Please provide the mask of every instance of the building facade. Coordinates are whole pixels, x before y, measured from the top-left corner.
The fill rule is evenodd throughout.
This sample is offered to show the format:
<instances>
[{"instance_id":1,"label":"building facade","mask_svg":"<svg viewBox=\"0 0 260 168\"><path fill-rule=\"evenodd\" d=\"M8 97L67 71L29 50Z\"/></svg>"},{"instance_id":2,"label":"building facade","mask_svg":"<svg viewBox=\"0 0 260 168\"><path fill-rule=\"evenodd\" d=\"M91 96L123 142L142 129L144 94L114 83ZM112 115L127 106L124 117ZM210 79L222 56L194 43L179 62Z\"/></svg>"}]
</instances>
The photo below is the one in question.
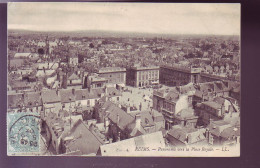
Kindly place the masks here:
<instances>
[{"instance_id":1,"label":"building facade","mask_svg":"<svg viewBox=\"0 0 260 168\"><path fill-rule=\"evenodd\" d=\"M160 83L169 86L178 86L185 85L191 82L194 83L198 83L200 80L200 75L201 69L199 68L186 68L170 66L161 66L160 69Z\"/></svg>"},{"instance_id":2,"label":"building facade","mask_svg":"<svg viewBox=\"0 0 260 168\"><path fill-rule=\"evenodd\" d=\"M128 85L136 87L140 87L149 86L157 84L159 84L159 67L157 66L152 66L148 67L132 67L128 69L127 70L126 76L127 80L126 81L127 85Z\"/></svg>"},{"instance_id":3,"label":"building facade","mask_svg":"<svg viewBox=\"0 0 260 168\"><path fill-rule=\"evenodd\" d=\"M126 70L125 68L117 67L108 67L104 68L101 68L98 73L100 77L106 78L108 81L108 83L117 84L126 84Z\"/></svg>"}]
</instances>

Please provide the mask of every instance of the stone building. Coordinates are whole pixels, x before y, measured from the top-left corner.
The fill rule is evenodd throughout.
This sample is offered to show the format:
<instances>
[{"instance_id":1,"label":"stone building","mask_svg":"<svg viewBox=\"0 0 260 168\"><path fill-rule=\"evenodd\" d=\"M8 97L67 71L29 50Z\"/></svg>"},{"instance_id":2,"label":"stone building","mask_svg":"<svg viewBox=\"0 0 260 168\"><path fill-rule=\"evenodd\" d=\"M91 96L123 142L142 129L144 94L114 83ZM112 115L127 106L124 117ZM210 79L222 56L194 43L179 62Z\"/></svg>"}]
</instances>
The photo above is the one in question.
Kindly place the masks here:
<instances>
[{"instance_id":1,"label":"stone building","mask_svg":"<svg viewBox=\"0 0 260 168\"><path fill-rule=\"evenodd\" d=\"M159 84L159 67L157 66L152 66L148 67L132 67L128 69L127 68L126 79L127 77L126 84L128 85L136 87L141 87L153 85Z\"/></svg>"}]
</instances>

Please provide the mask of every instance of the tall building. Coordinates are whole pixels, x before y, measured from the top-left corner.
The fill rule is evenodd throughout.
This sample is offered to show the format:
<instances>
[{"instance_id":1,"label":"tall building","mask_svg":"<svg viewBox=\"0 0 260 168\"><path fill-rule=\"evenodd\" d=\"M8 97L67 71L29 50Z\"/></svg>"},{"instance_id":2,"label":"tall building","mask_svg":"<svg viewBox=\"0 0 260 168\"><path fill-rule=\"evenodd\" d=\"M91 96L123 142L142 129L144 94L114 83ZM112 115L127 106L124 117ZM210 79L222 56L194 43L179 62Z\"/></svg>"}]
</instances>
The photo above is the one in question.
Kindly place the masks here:
<instances>
[{"instance_id":1,"label":"tall building","mask_svg":"<svg viewBox=\"0 0 260 168\"><path fill-rule=\"evenodd\" d=\"M194 83L198 83L200 80L200 75L201 69L199 68L186 68L174 66L161 66L160 69L160 83L169 86L178 86L185 85L191 82Z\"/></svg>"},{"instance_id":2,"label":"tall building","mask_svg":"<svg viewBox=\"0 0 260 168\"><path fill-rule=\"evenodd\" d=\"M98 73L100 77L102 77L108 80L108 83L117 84L126 84L126 70L125 68L117 67L104 67L106 68L101 68Z\"/></svg>"},{"instance_id":3,"label":"tall building","mask_svg":"<svg viewBox=\"0 0 260 168\"><path fill-rule=\"evenodd\" d=\"M176 88L171 88L173 89L168 89L154 90L153 97L153 109L154 109L162 113L165 119L165 128L170 130L173 125L182 125L184 126L189 125L194 127L196 125L198 117L195 116L193 111L191 107L192 107L192 96L188 94L182 94L180 90Z\"/></svg>"},{"instance_id":4,"label":"tall building","mask_svg":"<svg viewBox=\"0 0 260 168\"><path fill-rule=\"evenodd\" d=\"M219 81L230 81L232 80L228 79L227 78L215 75L204 73L201 72L201 68L193 68L195 67L189 68L185 67L173 66L164 65L160 67L160 83L169 86L180 86L185 85L189 83L201 83ZM236 81L237 80L233 80L231 81Z\"/></svg>"},{"instance_id":5,"label":"tall building","mask_svg":"<svg viewBox=\"0 0 260 168\"><path fill-rule=\"evenodd\" d=\"M148 67L132 67L128 69L127 68L126 79L126 84L131 86L138 87L148 86L156 84L159 84L159 67L157 66L150 66Z\"/></svg>"}]
</instances>

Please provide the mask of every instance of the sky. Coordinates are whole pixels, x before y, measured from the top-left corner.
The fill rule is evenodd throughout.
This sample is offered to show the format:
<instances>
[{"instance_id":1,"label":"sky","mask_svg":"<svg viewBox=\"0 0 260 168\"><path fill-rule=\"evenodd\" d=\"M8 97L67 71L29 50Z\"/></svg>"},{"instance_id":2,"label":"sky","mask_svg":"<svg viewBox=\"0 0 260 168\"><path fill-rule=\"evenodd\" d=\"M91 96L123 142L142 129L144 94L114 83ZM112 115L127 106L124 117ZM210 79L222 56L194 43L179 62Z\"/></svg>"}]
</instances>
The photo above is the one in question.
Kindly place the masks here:
<instances>
[{"instance_id":1,"label":"sky","mask_svg":"<svg viewBox=\"0 0 260 168\"><path fill-rule=\"evenodd\" d=\"M110 31L131 32L169 34L203 34L226 35L240 35L240 4L222 3L193 4L183 3L109 3L69 2L58 3L42 2L44 3L36 2L12 2L8 4L8 29L19 29L39 31L76 31L93 30Z\"/></svg>"}]
</instances>

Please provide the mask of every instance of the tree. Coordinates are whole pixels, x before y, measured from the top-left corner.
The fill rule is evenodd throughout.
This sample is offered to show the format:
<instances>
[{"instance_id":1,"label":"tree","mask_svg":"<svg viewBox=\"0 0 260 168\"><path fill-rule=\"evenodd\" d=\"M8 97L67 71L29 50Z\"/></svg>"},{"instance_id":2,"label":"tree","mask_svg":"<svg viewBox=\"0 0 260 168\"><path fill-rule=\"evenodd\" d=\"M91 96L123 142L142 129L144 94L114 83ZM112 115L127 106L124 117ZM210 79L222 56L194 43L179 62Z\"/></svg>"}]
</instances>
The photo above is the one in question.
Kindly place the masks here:
<instances>
[{"instance_id":1,"label":"tree","mask_svg":"<svg viewBox=\"0 0 260 168\"><path fill-rule=\"evenodd\" d=\"M91 110L86 110L82 112L83 116L83 120L88 120L93 119L93 111Z\"/></svg>"},{"instance_id":2,"label":"tree","mask_svg":"<svg viewBox=\"0 0 260 168\"><path fill-rule=\"evenodd\" d=\"M90 43L89 46L90 48L94 48L94 44L92 43Z\"/></svg>"}]
</instances>

